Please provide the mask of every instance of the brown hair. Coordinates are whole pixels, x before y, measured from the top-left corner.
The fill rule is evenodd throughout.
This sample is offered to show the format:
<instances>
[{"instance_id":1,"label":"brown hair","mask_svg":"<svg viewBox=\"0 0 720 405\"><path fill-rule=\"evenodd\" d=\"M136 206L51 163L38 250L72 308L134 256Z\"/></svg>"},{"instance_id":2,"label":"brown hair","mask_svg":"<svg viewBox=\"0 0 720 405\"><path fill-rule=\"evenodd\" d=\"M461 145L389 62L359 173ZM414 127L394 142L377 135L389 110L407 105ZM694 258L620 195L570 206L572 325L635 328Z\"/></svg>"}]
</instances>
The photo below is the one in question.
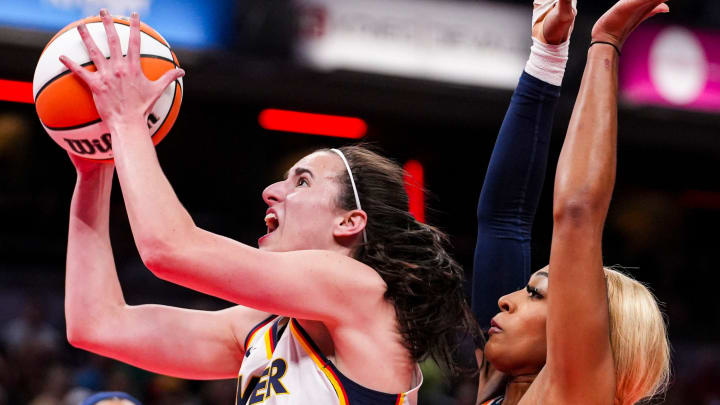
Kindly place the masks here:
<instances>
[{"instance_id":1,"label":"brown hair","mask_svg":"<svg viewBox=\"0 0 720 405\"><path fill-rule=\"evenodd\" d=\"M404 186L403 169L396 163L362 146L347 146L340 149L347 159L353 174L362 208L367 214L367 243L361 243L354 251L353 257L376 270L388 286L384 297L394 304L400 331L405 345L414 359L420 361L429 356L453 375L465 370L457 365L453 359L462 339L467 336L477 337L480 332L466 299L463 286L464 280L463 268L447 253L448 242L447 236L437 228L418 222L408 211L408 197ZM349 211L357 208L348 172L342 171L338 180L341 185L338 206Z\"/></svg>"}]
</instances>

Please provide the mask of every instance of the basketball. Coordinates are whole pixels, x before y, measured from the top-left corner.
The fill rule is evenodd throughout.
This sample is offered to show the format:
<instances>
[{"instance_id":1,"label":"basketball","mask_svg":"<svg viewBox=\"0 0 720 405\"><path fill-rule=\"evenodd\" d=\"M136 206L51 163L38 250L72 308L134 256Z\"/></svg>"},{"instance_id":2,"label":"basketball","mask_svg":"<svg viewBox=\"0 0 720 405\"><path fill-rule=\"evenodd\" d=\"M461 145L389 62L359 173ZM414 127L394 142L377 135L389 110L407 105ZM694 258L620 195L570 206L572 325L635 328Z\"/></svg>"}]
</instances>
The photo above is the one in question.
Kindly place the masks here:
<instances>
[{"instance_id":1,"label":"basketball","mask_svg":"<svg viewBox=\"0 0 720 405\"><path fill-rule=\"evenodd\" d=\"M96 71L76 27L83 22L105 58L111 56L101 18L96 16L74 22L59 31L44 48L36 67L33 80L33 96L38 116L43 126L53 140L69 152L88 159L110 161L113 157L111 137L108 129L98 114L89 88L59 61L59 56L64 55L90 71ZM145 24L141 24L141 67L148 80L158 80L166 71L180 67L177 58L166 40L157 32ZM169 85L153 106L147 122L155 146L165 137L177 118L182 100L183 83L181 78ZM122 18L114 18L114 24L120 39L123 55L127 54L131 22Z\"/></svg>"}]
</instances>

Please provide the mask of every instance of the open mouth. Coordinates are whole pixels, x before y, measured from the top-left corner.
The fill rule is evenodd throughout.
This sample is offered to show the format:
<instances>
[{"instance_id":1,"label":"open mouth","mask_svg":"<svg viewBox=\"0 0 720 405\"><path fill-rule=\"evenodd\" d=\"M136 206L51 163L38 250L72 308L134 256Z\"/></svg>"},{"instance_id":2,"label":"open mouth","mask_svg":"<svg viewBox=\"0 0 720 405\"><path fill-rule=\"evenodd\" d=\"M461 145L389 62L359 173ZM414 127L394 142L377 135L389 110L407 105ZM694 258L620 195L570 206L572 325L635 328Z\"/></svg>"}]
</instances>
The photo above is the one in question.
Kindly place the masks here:
<instances>
[{"instance_id":1,"label":"open mouth","mask_svg":"<svg viewBox=\"0 0 720 405\"><path fill-rule=\"evenodd\" d=\"M279 222L276 214L272 212L271 212L266 215L264 219L267 227L268 233L268 234L273 232L278 228Z\"/></svg>"}]
</instances>

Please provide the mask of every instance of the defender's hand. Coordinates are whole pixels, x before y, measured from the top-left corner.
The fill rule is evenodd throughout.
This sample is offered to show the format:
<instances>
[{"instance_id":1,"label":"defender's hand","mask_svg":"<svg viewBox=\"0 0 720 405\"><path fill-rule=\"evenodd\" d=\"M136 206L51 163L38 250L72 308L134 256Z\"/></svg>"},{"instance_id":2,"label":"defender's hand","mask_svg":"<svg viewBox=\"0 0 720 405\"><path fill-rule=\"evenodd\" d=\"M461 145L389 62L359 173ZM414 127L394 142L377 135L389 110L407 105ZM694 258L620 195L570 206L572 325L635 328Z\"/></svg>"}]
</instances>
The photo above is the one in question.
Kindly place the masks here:
<instances>
[{"instance_id":1,"label":"defender's hand","mask_svg":"<svg viewBox=\"0 0 720 405\"><path fill-rule=\"evenodd\" d=\"M669 7L664 3L668 0L620 0L597 21L592 30L592 41L595 42L599 41L612 43L620 49L623 45L631 33L645 20L659 13L665 13L669 12Z\"/></svg>"},{"instance_id":2,"label":"defender's hand","mask_svg":"<svg viewBox=\"0 0 720 405\"><path fill-rule=\"evenodd\" d=\"M545 15L540 17L534 25L532 33L533 37L546 44L555 45L561 44L569 39L571 33L571 29L576 15L573 5L573 0L559 0ZM539 8L547 7L547 3L552 2L552 0L535 0L534 5L534 9L536 13Z\"/></svg>"}]
</instances>

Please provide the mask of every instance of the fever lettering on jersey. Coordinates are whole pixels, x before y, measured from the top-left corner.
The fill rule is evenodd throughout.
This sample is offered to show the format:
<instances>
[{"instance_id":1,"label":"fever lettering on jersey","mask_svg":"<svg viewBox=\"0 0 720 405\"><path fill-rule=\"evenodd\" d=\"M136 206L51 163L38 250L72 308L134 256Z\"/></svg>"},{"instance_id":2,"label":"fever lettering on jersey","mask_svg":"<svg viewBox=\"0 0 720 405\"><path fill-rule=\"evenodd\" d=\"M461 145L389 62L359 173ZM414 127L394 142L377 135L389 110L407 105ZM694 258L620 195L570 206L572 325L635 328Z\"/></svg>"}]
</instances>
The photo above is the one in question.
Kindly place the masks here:
<instances>
[{"instance_id":1,"label":"fever lettering on jersey","mask_svg":"<svg viewBox=\"0 0 720 405\"><path fill-rule=\"evenodd\" d=\"M239 404L246 404L250 405L262 403L268 399L273 395L286 394L290 393L283 384L281 380L287 372L287 362L281 358L276 358L268 367L264 369L260 377L252 377L247 387L243 392L239 399ZM242 385L242 375L239 379L240 388Z\"/></svg>"},{"instance_id":2,"label":"fever lettering on jersey","mask_svg":"<svg viewBox=\"0 0 720 405\"><path fill-rule=\"evenodd\" d=\"M256 385L260 378L255 376L250 378L249 382L246 388L242 392L243 381L243 377L241 374L238 378L238 386L237 405L244 405L248 403L248 399L250 395L251 391Z\"/></svg>"}]
</instances>

